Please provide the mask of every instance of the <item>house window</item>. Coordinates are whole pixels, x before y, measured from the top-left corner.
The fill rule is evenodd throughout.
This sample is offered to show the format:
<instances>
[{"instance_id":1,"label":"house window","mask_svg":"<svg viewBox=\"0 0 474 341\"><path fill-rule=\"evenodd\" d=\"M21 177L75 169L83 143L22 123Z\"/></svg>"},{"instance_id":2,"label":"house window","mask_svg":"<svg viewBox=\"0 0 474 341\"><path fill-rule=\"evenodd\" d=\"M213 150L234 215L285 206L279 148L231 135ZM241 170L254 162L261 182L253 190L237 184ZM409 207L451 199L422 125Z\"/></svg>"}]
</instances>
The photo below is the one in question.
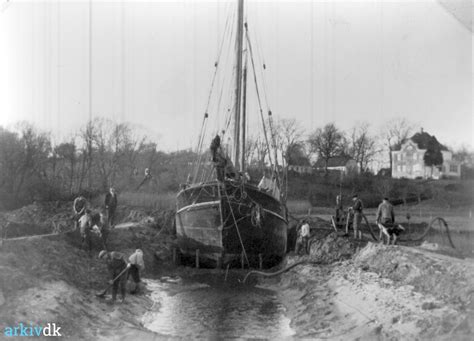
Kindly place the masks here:
<instances>
[{"instance_id":1,"label":"house window","mask_svg":"<svg viewBox=\"0 0 474 341\"><path fill-rule=\"evenodd\" d=\"M416 162L417 158L417 153L414 153L413 156L413 160L415 160Z\"/></svg>"},{"instance_id":2,"label":"house window","mask_svg":"<svg viewBox=\"0 0 474 341\"><path fill-rule=\"evenodd\" d=\"M402 172L406 172L406 165L403 165L402 168Z\"/></svg>"},{"instance_id":3,"label":"house window","mask_svg":"<svg viewBox=\"0 0 474 341\"><path fill-rule=\"evenodd\" d=\"M397 154L394 154L393 156L394 158L395 163L397 160Z\"/></svg>"},{"instance_id":4,"label":"house window","mask_svg":"<svg viewBox=\"0 0 474 341\"><path fill-rule=\"evenodd\" d=\"M453 164L449 166L449 171L452 173L457 173L458 171L458 165L453 165Z\"/></svg>"}]
</instances>

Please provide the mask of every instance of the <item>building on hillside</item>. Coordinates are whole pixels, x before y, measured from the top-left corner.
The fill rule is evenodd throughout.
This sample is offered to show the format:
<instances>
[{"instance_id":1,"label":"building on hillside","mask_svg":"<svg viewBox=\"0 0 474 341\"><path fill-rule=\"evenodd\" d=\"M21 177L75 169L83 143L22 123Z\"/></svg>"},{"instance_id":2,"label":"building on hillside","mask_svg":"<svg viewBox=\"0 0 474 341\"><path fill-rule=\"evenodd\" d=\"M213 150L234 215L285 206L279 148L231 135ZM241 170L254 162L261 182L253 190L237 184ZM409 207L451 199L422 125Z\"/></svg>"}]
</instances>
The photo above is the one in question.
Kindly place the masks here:
<instances>
[{"instance_id":1,"label":"building on hillside","mask_svg":"<svg viewBox=\"0 0 474 341\"><path fill-rule=\"evenodd\" d=\"M302 165L289 165L288 168L289 171L293 171L300 174L312 174L313 172L313 168L312 166Z\"/></svg>"},{"instance_id":2,"label":"building on hillside","mask_svg":"<svg viewBox=\"0 0 474 341\"><path fill-rule=\"evenodd\" d=\"M452 158L452 153L444 146L437 141L436 138L421 130L421 132L414 135L409 139L402 143L398 150L391 152L392 156L392 178L406 178L411 179L422 178L426 179L428 178L439 179L443 177L461 178L461 164ZM425 155L429 149L434 150L438 150L442 156L442 163L434 166L428 166L425 162Z\"/></svg>"},{"instance_id":3,"label":"building on hillside","mask_svg":"<svg viewBox=\"0 0 474 341\"><path fill-rule=\"evenodd\" d=\"M329 159L327 166L328 171L337 171L341 172L345 174L351 172L360 172L356 161L349 156L345 155L340 155L342 156L337 156ZM325 162L326 161L320 158L317 161L314 166L318 171L324 171L326 166Z\"/></svg>"}]
</instances>

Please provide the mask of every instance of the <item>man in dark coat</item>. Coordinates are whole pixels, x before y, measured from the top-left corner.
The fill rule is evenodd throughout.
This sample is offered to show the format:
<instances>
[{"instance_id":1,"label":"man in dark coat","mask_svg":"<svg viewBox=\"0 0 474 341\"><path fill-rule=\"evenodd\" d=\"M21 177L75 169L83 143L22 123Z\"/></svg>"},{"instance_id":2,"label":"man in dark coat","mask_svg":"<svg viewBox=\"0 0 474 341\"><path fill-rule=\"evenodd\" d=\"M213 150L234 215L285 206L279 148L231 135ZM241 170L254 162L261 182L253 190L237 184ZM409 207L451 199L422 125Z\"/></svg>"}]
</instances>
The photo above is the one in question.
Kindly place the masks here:
<instances>
[{"instance_id":1,"label":"man in dark coat","mask_svg":"<svg viewBox=\"0 0 474 341\"><path fill-rule=\"evenodd\" d=\"M361 200L358 196L359 195L355 194L352 199L353 201L353 205L350 209L353 214L353 220L354 238L361 238L360 228L361 226L363 211L363 204ZM348 225L346 225L346 233L348 236Z\"/></svg>"},{"instance_id":2,"label":"man in dark coat","mask_svg":"<svg viewBox=\"0 0 474 341\"><path fill-rule=\"evenodd\" d=\"M102 250L99 254L99 259L104 259L110 272L111 276L111 280L109 281L109 285L112 285L112 302L115 302L119 286L121 291L122 303L125 299L126 295L126 290L127 270L130 266L127 262L124 254L120 252L115 251L109 252Z\"/></svg>"},{"instance_id":3,"label":"man in dark coat","mask_svg":"<svg viewBox=\"0 0 474 341\"><path fill-rule=\"evenodd\" d=\"M395 224L395 217L393 205L389 202L388 198L384 198L382 202L378 207L376 215L376 222L379 228L380 232L379 236L379 240L383 243L383 236L385 235L387 239L387 244L390 244L390 240L392 240L392 244L395 244L398 235L405 230L403 226Z\"/></svg>"},{"instance_id":4,"label":"man in dark coat","mask_svg":"<svg viewBox=\"0 0 474 341\"><path fill-rule=\"evenodd\" d=\"M117 205L117 193L116 195L115 190L112 186L107 194L106 193L105 200L105 207L107 212L108 222L109 227L111 228L115 227L114 223L115 217L115 213Z\"/></svg>"}]
</instances>

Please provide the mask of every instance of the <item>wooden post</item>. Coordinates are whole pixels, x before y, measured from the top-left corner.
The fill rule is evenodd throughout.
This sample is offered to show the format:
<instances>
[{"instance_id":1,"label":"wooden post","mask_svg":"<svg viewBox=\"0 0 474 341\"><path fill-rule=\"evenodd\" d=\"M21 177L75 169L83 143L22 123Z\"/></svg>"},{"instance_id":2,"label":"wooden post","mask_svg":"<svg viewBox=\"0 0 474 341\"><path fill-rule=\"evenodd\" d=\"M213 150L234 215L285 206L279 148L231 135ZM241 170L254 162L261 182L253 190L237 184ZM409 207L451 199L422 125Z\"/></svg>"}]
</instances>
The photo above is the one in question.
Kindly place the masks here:
<instances>
[{"instance_id":1,"label":"wooden post","mask_svg":"<svg viewBox=\"0 0 474 341\"><path fill-rule=\"evenodd\" d=\"M262 269L263 267L263 258L261 253L259 253L259 269Z\"/></svg>"},{"instance_id":2,"label":"wooden post","mask_svg":"<svg viewBox=\"0 0 474 341\"><path fill-rule=\"evenodd\" d=\"M196 249L196 268L199 268L200 267L199 260L199 249Z\"/></svg>"},{"instance_id":3,"label":"wooden post","mask_svg":"<svg viewBox=\"0 0 474 341\"><path fill-rule=\"evenodd\" d=\"M172 252L173 251L172 255L173 263L174 264L176 265L177 261L177 250L176 248L173 248Z\"/></svg>"},{"instance_id":4,"label":"wooden post","mask_svg":"<svg viewBox=\"0 0 474 341\"><path fill-rule=\"evenodd\" d=\"M245 265L244 260L244 254L242 251L241 256L241 267L243 270Z\"/></svg>"}]
</instances>

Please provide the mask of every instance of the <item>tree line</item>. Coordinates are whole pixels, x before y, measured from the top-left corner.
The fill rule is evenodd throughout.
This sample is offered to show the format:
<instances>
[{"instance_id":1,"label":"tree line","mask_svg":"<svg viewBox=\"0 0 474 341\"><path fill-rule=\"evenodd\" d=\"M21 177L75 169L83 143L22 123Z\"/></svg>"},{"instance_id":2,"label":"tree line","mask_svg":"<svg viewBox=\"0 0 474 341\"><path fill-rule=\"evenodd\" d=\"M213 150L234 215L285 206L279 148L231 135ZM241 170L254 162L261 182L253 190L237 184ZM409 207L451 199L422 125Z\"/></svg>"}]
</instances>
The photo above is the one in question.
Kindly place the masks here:
<instances>
[{"instance_id":1,"label":"tree line","mask_svg":"<svg viewBox=\"0 0 474 341\"><path fill-rule=\"evenodd\" d=\"M272 138L281 154L281 158L285 165L297 165L310 166L311 160L320 159L324 161L326 173L329 159L339 156L345 156L354 159L362 172L368 171L373 161L389 160L389 169L392 163L390 152L399 147L404 140L408 138L413 131L413 124L404 119L393 119L377 134L373 133L369 123L358 123L348 131L344 131L333 123L329 123L312 131L306 131L296 119L280 119L273 125ZM261 137L257 137L252 139L247 148L247 152L252 164L261 166L265 163L267 151Z\"/></svg>"},{"instance_id":2,"label":"tree line","mask_svg":"<svg viewBox=\"0 0 474 341\"><path fill-rule=\"evenodd\" d=\"M185 181L197 157L196 151L186 150L168 153L161 150L158 144L137 131L130 123L119 123L103 118L95 118L88 122L69 138L59 143L54 143L50 133L40 131L31 124L24 122L17 124L14 129L0 128L0 208L12 208L37 200L53 200L70 199L80 194L92 197L107 190L109 186L115 186L121 191L135 191L143 181L145 168L151 170L152 178L138 190L147 192L176 191L181 183ZM281 119L271 123L270 142L280 152L276 158L285 165L311 165L311 160L322 159L327 166L330 159L339 155L345 155L354 159L361 170L367 172L372 162L382 159L388 159L390 167L392 162L390 152L399 148L402 142L412 134L414 125L403 119L395 119L388 122L385 129L381 129L379 134L372 133L369 123L359 123L347 132L337 127L335 123L329 123L312 131L305 131L296 119ZM270 157L268 145L263 136L256 136L248 140L246 151L246 158L253 169L264 169ZM458 152L458 158L472 162L473 153L465 148Z\"/></svg>"},{"instance_id":3,"label":"tree line","mask_svg":"<svg viewBox=\"0 0 474 341\"><path fill-rule=\"evenodd\" d=\"M89 197L106 192L109 186L114 186L123 191L136 189L144 179L144 170L148 167L152 172L152 179L139 189L143 191L174 191L188 172L185 166L191 164L195 154L189 151L182 151L171 153L160 152L158 144L139 134L130 123L119 123L101 118L96 118L86 123L73 137L54 145L50 133L40 131L31 124L24 122L17 124L15 128L10 130L0 127L0 208L12 208L39 200L53 200L70 199L79 194Z\"/></svg>"},{"instance_id":4,"label":"tree line","mask_svg":"<svg viewBox=\"0 0 474 341\"><path fill-rule=\"evenodd\" d=\"M441 150L448 150L445 146L438 142L435 136L420 132L415 133L416 125L403 118L395 118L386 122L386 124L375 133L369 123L363 122L357 124L347 131L342 130L334 122L310 131L305 130L296 119L282 119L273 124L272 138L281 153L281 159L286 166L295 165L310 166L313 160L322 160L327 175L329 159L341 156L353 159L362 173L372 171L376 168L387 168L389 176L393 167L392 151L399 150L402 144L408 139L412 137L421 141L414 141L427 150L424 157L424 161L427 166L440 166L443 162ZM247 148L247 153L252 164L261 167L265 164L267 150L261 137L252 139ZM472 164L474 160L474 153L465 146L454 152L454 157L463 164ZM373 167L374 162L378 163L378 167Z\"/></svg>"}]
</instances>

